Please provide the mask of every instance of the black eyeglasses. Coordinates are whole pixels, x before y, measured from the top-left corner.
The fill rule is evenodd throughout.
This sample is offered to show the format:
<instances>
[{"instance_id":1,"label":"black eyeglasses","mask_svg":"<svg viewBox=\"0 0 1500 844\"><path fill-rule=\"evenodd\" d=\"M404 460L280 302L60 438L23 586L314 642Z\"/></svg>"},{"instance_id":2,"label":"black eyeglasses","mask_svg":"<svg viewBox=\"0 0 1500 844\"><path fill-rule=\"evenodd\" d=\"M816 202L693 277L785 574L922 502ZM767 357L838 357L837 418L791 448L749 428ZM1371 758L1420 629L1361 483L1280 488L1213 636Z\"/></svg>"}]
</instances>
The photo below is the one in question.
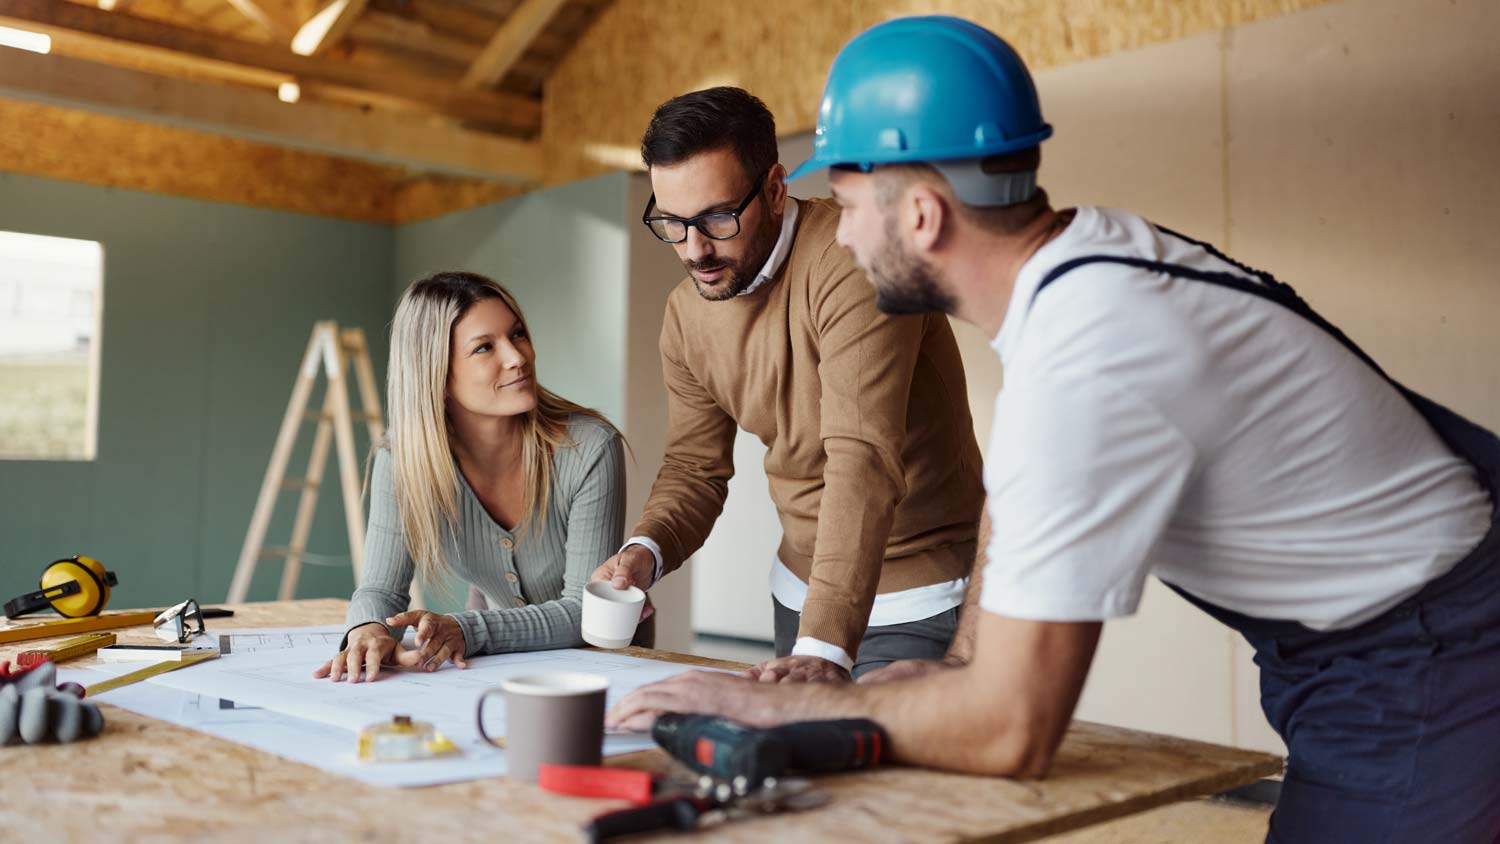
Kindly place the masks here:
<instances>
[{"instance_id":1,"label":"black eyeglasses","mask_svg":"<svg viewBox=\"0 0 1500 844\"><path fill-rule=\"evenodd\" d=\"M731 211L715 211L688 218L668 216L651 216L650 212L656 203L653 191L643 212L642 221L659 240L668 243L680 243L686 240L689 225L695 227L706 237L717 240L728 240L740 233L740 216L761 192L765 179L763 175L737 208Z\"/></svg>"}]
</instances>

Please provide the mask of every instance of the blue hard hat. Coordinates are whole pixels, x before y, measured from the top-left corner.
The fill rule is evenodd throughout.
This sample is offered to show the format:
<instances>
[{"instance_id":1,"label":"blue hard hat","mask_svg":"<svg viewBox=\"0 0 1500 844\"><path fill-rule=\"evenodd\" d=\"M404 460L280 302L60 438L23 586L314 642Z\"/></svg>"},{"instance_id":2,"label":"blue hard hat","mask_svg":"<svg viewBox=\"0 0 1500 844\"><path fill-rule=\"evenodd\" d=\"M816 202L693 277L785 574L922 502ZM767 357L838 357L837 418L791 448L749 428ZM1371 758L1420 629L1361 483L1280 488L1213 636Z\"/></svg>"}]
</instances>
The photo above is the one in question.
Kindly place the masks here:
<instances>
[{"instance_id":1,"label":"blue hard hat","mask_svg":"<svg viewBox=\"0 0 1500 844\"><path fill-rule=\"evenodd\" d=\"M1043 121L1033 81L1021 58L1004 40L977 24L950 15L897 18L877 25L856 36L838 53L829 72L816 124L813 156L789 175L791 180L823 167L842 165L867 170L879 164L977 159L1033 148L1052 134L1052 127Z\"/></svg>"}]
</instances>

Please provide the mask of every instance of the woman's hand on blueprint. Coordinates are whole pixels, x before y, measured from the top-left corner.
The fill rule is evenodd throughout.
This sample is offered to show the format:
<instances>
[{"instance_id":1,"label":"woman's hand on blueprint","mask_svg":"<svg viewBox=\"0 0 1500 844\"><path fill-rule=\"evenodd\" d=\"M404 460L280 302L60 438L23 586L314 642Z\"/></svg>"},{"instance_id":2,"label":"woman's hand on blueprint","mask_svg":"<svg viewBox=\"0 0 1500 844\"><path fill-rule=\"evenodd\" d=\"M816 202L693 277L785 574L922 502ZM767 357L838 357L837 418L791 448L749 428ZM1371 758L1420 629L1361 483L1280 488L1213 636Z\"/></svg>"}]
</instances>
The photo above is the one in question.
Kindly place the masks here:
<instances>
[{"instance_id":1,"label":"woman's hand on blueprint","mask_svg":"<svg viewBox=\"0 0 1500 844\"><path fill-rule=\"evenodd\" d=\"M449 661L462 670L467 667L465 660L467 645L462 628L453 616L420 610L401 612L385 621L390 627L410 626L414 628L416 649L410 650L398 644L395 651L396 661L401 665L426 671L435 671Z\"/></svg>"},{"instance_id":2,"label":"woman's hand on blueprint","mask_svg":"<svg viewBox=\"0 0 1500 844\"><path fill-rule=\"evenodd\" d=\"M395 665L397 651L402 649L384 625L377 623L369 623L353 629L348 633L346 648L314 672L316 678L327 677L335 682L347 676L348 682L359 682L362 669L365 681L372 681L378 678L382 665Z\"/></svg>"}]
</instances>

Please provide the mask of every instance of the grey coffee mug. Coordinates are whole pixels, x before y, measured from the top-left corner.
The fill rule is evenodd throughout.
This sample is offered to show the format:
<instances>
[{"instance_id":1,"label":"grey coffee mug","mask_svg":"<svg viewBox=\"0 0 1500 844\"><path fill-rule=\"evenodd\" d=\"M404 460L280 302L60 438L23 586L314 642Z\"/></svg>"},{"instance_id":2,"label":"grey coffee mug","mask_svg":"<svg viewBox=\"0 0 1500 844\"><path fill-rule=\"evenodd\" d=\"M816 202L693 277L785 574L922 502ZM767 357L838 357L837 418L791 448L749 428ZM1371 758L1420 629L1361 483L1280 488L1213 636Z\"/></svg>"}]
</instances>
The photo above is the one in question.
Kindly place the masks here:
<instances>
[{"instance_id":1,"label":"grey coffee mug","mask_svg":"<svg viewBox=\"0 0 1500 844\"><path fill-rule=\"evenodd\" d=\"M505 699L506 737L503 744L507 755L508 777L521 781L536 782L541 764L559 764L596 766L601 764L607 678L585 673L559 672L523 676L503 681L499 689L488 689L478 698L478 728L482 737L493 744L501 744L486 733L482 714L485 701L489 696L500 693Z\"/></svg>"}]
</instances>

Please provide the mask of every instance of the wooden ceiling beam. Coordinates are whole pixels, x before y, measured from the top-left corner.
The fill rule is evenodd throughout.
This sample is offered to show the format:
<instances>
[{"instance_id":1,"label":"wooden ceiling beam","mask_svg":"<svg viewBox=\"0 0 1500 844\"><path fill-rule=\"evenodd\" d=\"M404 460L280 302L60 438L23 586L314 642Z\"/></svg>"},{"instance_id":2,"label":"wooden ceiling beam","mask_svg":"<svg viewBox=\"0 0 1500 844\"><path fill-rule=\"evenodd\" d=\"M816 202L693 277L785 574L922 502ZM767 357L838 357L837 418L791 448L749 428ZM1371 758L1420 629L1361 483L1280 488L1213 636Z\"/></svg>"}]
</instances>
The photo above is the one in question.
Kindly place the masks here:
<instances>
[{"instance_id":1,"label":"wooden ceiling beam","mask_svg":"<svg viewBox=\"0 0 1500 844\"><path fill-rule=\"evenodd\" d=\"M195 66L204 74L224 73L224 65L288 75L306 83L345 90L352 97L365 96L397 99L462 120L506 127L509 132L532 135L540 125L540 103L533 99L494 91L461 89L448 79L400 73L296 55L285 48L212 35L197 30L128 15L110 13L79 4L49 0L0 0L0 24L51 34L55 43L71 39L113 42L114 46L127 46L147 52L172 54L175 59Z\"/></svg>"},{"instance_id":2,"label":"wooden ceiling beam","mask_svg":"<svg viewBox=\"0 0 1500 844\"><path fill-rule=\"evenodd\" d=\"M498 83L522 56L559 10L569 0L524 0L502 24L473 63L461 81L462 86L468 88L488 88Z\"/></svg>"},{"instance_id":3,"label":"wooden ceiling beam","mask_svg":"<svg viewBox=\"0 0 1500 844\"><path fill-rule=\"evenodd\" d=\"M375 10L369 10L354 23L348 36L349 40L361 44L370 44L439 56L445 61L467 67L478 57L483 47L483 40L468 40L439 31L424 21Z\"/></svg>"},{"instance_id":4,"label":"wooden ceiling beam","mask_svg":"<svg viewBox=\"0 0 1500 844\"><path fill-rule=\"evenodd\" d=\"M483 41L469 41L437 32L424 22L374 10L367 10L349 33L338 56L357 62L389 63L391 69L408 69L427 75L458 79L478 57L483 47ZM551 72L554 62L538 58L534 53L528 52L511 68L510 76L519 76L529 82L539 82Z\"/></svg>"},{"instance_id":5,"label":"wooden ceiling beam","mask_svg":"<svg viewBox=\"0 0 1500 844\"><path fill-rule=\"evenodd\" d=\"M226 0L227 3L243 16L271 36L273 40L283 44L289 43L297 28L292 21L284 17L279 10L274 10L259 0Z\"/></svg>"},{"instance_id":6,"label":"wooden ceiling beam","mask_svg":"<svg viewBox=\"0 0 1500 844\"><path fill-rule=\"evenodd\" d=\"M432 26L437 30L459 37L476 38L482 41L485 33L490 33L503 22L503 18L462 6L454 5L436 0L407 0L402 6L403 14L420 20Z\"/></svg>"},{"instance_id":7,"label":"wooden ceiling beam","mask_svg":"<svg viewBox=\"0 0 1500 844\"><path fill-rule=\"evenodd\" d=\"M455 4L449 0L402 0L399 14L391 11L394 7L386 3L375 9L375 13L425 23L435 32L471 42L482 47L486 40L484 33L494 33L505 21L504 15L484 11L468 5ZM558 35L550 27L533 39L532 50L550 55L559 55L571 48L571 41ZM566 8L558 17L568 14Z\"/></svg>"},{"instance_id":8,"label":"wooden ceiling beam","mask_svg":"<svg viewBox=\"0 0 1500 844\"><path fill-rule=\"evenodd\" d=\"M66 56L149 73L204 81L227 82L275 91L283 82L296 81L290 75L253 66L206 62L188 55L165 50L144 50L128 43L99 38L83 38L54 36L52 54ZM298 83L304 96L350 105L416 113L437 118L447 118L428 105L367 90L324 84L304 79ZM503 131L514 131L499 121L493 127ZM449 75L456 79L463 69L450 69ZM389 65L381 70L390 72Z\"/></svg>"},{"instance_id":9,"label":"wooden ceiling beam","mask_svg":"<svg viewBox=\"0 0 1500 844\"><path fill-rule=\"evenodd\" d=\"M316 55L335 45L342 39L365 9L369 0L332 0L300 27L290 44L293 52L303 56Z\"/></svg>"},{"instance_id":10,"label":"wooden ceiling beam","mask_svg":"<svg viewBox=\"0 0 1500 844\"><path fill-rule=\"evenodd\" d=\"M222 84L161 76L58 55L36 55L24 51L0 50L0 96L88 110L320 152L456 176L527 183L540 180L543 161L537 144L444 126L435 126L379 111L363 111L313 103L284 104L266 93Z\"/></svg>"}]
</instances>

